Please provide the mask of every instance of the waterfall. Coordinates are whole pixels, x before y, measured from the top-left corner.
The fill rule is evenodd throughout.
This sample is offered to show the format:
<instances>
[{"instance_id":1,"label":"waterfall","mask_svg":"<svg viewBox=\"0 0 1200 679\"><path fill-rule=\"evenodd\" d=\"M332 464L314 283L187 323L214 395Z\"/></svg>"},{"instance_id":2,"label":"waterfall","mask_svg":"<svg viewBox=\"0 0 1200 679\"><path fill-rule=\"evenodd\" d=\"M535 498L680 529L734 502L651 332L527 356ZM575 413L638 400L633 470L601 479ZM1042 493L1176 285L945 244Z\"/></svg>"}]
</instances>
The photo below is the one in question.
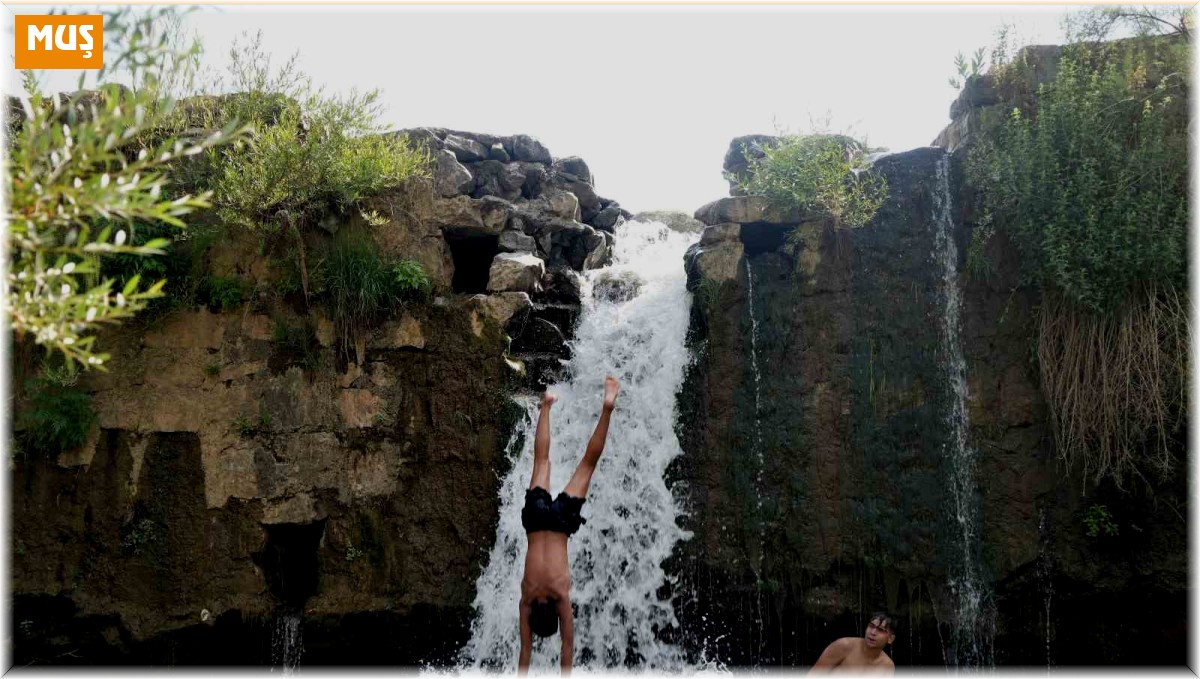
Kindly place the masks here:
<instances>
[{"instance_id":1,"label":"waterfall","mask_svg":"<svg viewBox=\"0 0 1200 679\"><path fill-rule=\"evenodd\" d=\"M944 451L952 466L950 484L960 557L952 567L949 585L955 606L953 613L954 630L952 664L963 665L990 664L990 622L984 608L985 586L974 554L980 538L975 495L975 452L969 445L968 435L966 366L960 339L962 298L957 279L958 253L953 234L948 156L943 155L936 166L937 187L933 193L933 214L937 230L935 244L935 258L942 271L942 296L944 303L940 327L943 358L952 392L946 420L951 435Z\"/></svg>"},{"instance_id":2,"label":"waterfall","mask_svg":"<svg viewBox=\"0 0 1200 679\"><path fill-rule=\"evenodd\" d=\"M1043 594L1043 624L1047 673L1049 673L1053 665L1052 650L1052 626L1051 607L1053 595L1053 576L1049 540L1045 526L1045 507L1039 513L1038 531L1040 540L1040 552L1037 569L1039 581Z\"/></svg>"},{"instance_id":3,"label":"waterfall","mask_svg":"<svg viewBox=\"0 0 1200 679\"><path fill-rule=\"evenodd\" d=\"M276 616L272 637L272 666L282 668L282 673L286 676L293 674L298 666L303 649L302 644L302 620L299 612L281 612Z\"/></svg>"},{"instance_id":4,"label":"waterfall","mask_svg":"<svg viewBox=\"0 0 1200 679\"><path fill-rule=\"evenodd\" d=\"M598 670L631 666L641 669L676 671L689 669L683 648L663 640L663 631L679 627L670 601L659 597L669 583L661 565L677 542L690 536L675 523L681 506L662 478L669 462L682 453L674 432L675 399L689 356L684 344L690 306L681 259L692 238L657 223L632 222L618 228L613 265L604 271L640 278L640 292L624 303L593 299L590 292L597 270L585 274L583 312L573 343L568 380L549 388L560 397L551 414L551 494L558 495L581 457L600 412L603 376L609 372L621 381L621 390L611 422L606 447L590 486L583 514L587 522L569 541L575 625L575 667ZM493 551L476 585L475 614L469 641L461 653L460 669L515 671L519 650L518 605L527 541L519 516L531 475L537 403L528 402L523 444L500 488L500 515ZM560 638L534 640L530 672L557 671Z\"/></svg>"},{"instance_id":5,"label":"waterfall","mask_svg":"<svg viewBox=\"0 0 1200 679\"><path fill-rule=\"evenodd\" d=\"M754 491L756 495L756 520L758 524L758 550L754 572L756 581L755 614L755 622L758 634L758 643L751 654L752 658L758 658L762 649L765 622L763 616L762 569L765 553L762 477L765 464L761 420L761 374L758 362L758 325L754 307L753 275L749 257L744 257L747 279L747 298L748 312L751 323L751 363L754 379L754 440L752 446L756 463Z\"/></svg>"}]
</instances>

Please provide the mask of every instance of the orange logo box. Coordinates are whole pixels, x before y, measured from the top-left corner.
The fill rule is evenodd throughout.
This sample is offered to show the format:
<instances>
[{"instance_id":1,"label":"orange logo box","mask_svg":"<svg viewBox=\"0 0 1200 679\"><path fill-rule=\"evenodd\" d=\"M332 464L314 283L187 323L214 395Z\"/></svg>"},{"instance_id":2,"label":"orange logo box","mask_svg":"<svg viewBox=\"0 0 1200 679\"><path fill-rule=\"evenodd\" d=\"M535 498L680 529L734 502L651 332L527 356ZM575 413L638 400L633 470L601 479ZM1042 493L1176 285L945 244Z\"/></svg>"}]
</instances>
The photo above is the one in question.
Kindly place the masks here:
<instances>
[{"instance_id":1,"label":"orange logo box","mask_svg":"<svg viewBox=\"0 0 1200 679\"><path fill-rule=\"evenodd\" d=\"M103 15L15 15L15 68L19 70L28 69L99 69L103 67Z\"/></svg>"}]
</instances>

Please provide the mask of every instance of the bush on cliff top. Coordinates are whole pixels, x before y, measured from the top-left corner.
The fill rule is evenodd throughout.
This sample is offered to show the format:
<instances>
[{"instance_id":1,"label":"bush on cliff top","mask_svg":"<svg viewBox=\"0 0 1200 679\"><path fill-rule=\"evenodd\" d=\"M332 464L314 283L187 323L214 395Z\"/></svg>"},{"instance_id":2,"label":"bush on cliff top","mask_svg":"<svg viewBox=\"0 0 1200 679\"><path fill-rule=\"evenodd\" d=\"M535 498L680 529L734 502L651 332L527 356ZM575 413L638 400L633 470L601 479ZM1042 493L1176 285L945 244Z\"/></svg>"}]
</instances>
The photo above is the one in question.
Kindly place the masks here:
<instances>
[{"instance_id":1,"label":"bush on cliff top","mask_svg":"<svg viewBox=\"0 0 1200 679\"><path fill-rule=\"evenodd\" d=\"M429 175L430 158L424 149L411 147L404 136L383 135L378 120L380 109L378 90L341 96L330 95L312 85L311 79L299 70L295 54L276 70L262 47L261 33L246 41L245 36L231 46L228 87L238 94L194 99L180 124L213 127L231 120L245 120L255 130L249 142L208 154L193 176L194 183L211 187L217 215L226 223L257 231L273 232L311 225L330 214L344 214L358 207L363 198L400 185L410 178Z\"/></svg>"},{"instance_id":2,"label":"bush on cliff top","mask_svg":"<svg viewBox=\"0 0 1200 679\"><path fill-rule=\"evenodd\" d=\"M1007 121L978 140L968 154L967 180L978 189L978 220L968 254L974 270L986 269L985 246L994 233L1004 232L1021 252L1021 280L1043 291L1038 340L1038 363L1060 454L1069 466L1082 465L1085 478L1111 476L1116 482L1151 471L1164 474L1172 468L1171 441L1186 414L1187 335L1188 107L1190 44L1181 37L1141 37L1114 42L1081 42L1064 47L1056 80L1041 86L1036 97L1014 97L1004 102L1013 109ZM1031 67L1019 58L993 71L999 82L1024 79L1020 72Z\"/></svg>"},{"instance_id":3,"label":"bush on cliff top","mask_svg":"<svg viewBox=\"0 0 1200 679\"><path fill-rule=\"evenodd\" d=\"M785 208L827 217L833 220L834 227L860 227L868 224L887 196L887 183L884 177L870 172L866 145L848 137L839 135L814 134L805 136L787 135L761 147L762 157L750 158L747 177L738 180L743 190L750 194L764 195L772 202Z\"/></svg>"}]
</instances>

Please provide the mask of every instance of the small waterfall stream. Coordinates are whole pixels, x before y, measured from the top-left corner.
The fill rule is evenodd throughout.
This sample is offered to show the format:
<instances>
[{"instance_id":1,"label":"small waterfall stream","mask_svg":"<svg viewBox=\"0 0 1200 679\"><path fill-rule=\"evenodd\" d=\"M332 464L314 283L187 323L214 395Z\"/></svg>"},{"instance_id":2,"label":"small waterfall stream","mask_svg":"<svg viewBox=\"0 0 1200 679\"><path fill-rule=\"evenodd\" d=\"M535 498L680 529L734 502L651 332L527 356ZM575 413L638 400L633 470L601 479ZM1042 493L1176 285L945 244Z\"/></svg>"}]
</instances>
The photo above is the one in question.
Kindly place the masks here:
<instances>
[{"instance_id":1,"label":"small waterfall stream","mask_svg":"<svg viewBox=\"0 0 1200 679\"><path fill-rule=\"evenodd\" d=\"M754 571L756 582L754 613L757 636L751 656L757 658L762 650L765 622L763 613L764 605L762 586L762 577L765 548L764 532L765 528L765 518L763 514L763 492L762 479L765 463L761 419L761 374L758 361L758 323L754 305L753 271L748 257L744 257L747 279L747 308L751 324L751 363L754 379L754 440L752 446L756 465L754 489L756 496L756 509L758 546Z\"/></svg>"},{"instance_id":2,"label":"small waterfall stream","mask_svg":"<svg viewBox=\"0 0 1200 679\"><path fill-rule=\"evenodd\" d=\"M294 674L299 664L303 650L302 639L302 618L300 612L280 612L275 619L272 635L272 671L276 668L281 668L283 675L288 676Z\"/></svg>"},{"instance_id":3,"label":"small waterfall stream","mask_svg":"<svg viewBox=\"0 0 1200 679\"><path fill-rule=\"evenodd\" d=\"M583 511L587 523L569 542L575 622L575 664L578 669L633 668L675 672L688 669L684 649L662 639L662 632L678 626L670 600L663 597L669 583L661 565L678 541L689 537L675 522L681 508L663 479L667 464L681 452L674 432L675 399L689 356L684 344L690 306L681 259L693 237L672 231L661 224L632 222L618 228L613 266L586 274L584 307L573 345L569 380L550 387L560 398L551 413L551 494L557 494L565 485L582 454L600 411L603 375L610 372L621 381L621 391L610 427L606 448L595 473ZM536 404L529 402L523 445L500 489L500 516L494 548L476 587L475 618L470 639L461 654L460 669L515 671L518 654L518 603L527 540L520 521L521 504L531 476ZM591 298L590 290L597 275L630 274L641 281L640 293L624 303ZM557 672L560 639L534 640L531 672Z\"/></svg>"},{"instance_id":4,"label":"small waterfall stream","mask_svg":"<svg viewBox=\"0 0 1200 679\"><path fill-rule=\"evenodd\" d=\"M933 196L933 216L937 228L934 257L942 272L941 286L944 303L940 325L942 359L947 369L952 393L946 418L950 436L945 452L952 465L950 488L961 556L952 569L949 587L954 600L952 652L948 657L951 665L970 666L991 664L990 621L984 608L985 588L975 553L980 540L978 512L975 501L975 452L969 444L968 434L966 366L961 341L962 294L958 284L958 251L953 235L948 155L938 159L936 174L937 184Z\"/></svg>"}]
</instances>

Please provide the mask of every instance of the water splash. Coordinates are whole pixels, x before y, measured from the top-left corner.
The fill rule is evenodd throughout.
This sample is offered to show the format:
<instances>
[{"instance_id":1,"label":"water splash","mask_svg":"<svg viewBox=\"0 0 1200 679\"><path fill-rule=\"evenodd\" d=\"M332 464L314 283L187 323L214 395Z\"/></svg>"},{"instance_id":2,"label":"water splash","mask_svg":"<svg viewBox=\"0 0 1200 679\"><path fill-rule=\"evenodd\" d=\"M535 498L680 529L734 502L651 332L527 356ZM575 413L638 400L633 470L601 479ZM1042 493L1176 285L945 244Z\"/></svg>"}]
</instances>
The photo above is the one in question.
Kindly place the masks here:
<instances>
[{"instance_id":1,"label":"water splash","mask_svg":"<svg viewBox=\"0 0 1200 679\"><path fill-rule=\"evenodd\" d=\"M551 492L555 494L564 487L580 458L600 412L603 376L610 372L622 382L622 390L610 426L606 448L591 483L583 514L588 522L569 541L575 621L575 665L584 671L631 666L649 670L696 671L704 668L690 665L683 648L663 640L663 633L678 627L670 599L663 595L671 585L661 565L677 542L690 536L676 525L682 507L662 478L669 462L681 453L674 431L675 399L689 356L684 343L690 306L681 259L693 237L671 231L663 224L632 222L618 228L612 273L633 272L642 282L640 293L624 303L593 299L590 292L596 271L585 275L585 300L569 366L571 378L550 388L561 398L552 413ZM470 639L460 655L460 669L515 670L519 650L518 603L527 540L520 521L521 504L531 475L536 403L527 403L527 417L515 439L525 438L500 489L500 515L494 548L476 587L475 616ZM535 640L530 672L557 671L560 639Z\"/></svg>"},{"instance_id":2,"label":"water splash","mask_svg":"<svg viewBox=\"0 0 1200 679\"><path fill-rule=\"evenodd\" d=\"M303 652L302 637L302 620L299 612L282 612L276 616L272 637L272 672L275 667L281 668L283 676L291 676L297 669Z\"/></svg>"},{"instance_id":3,"label":"water splash","mask_svg":"<svg viewBox=\"0 0 1200 679\"><path fill-rule=\"evenodd\" d=\"M944 450L952 465L950 487L961 555L951 572L950 591L955 603L951 663L968 666L990 664L991 643L990 616L985 609L985 588L975 554L975 549L979 542L979 525L975 503L975 452L969 444L968 434L966 366L960 339L962 307L962 295L957 282L958 252L953 235L948 156L943 155L938 161L936 171L937 187L933 194L933 216L937 227L934 256L942 271L942 296L944 304L940 328L943 361L947 368L952 397L946 419L951 436Z\"/></svg>"}]
</instances>

